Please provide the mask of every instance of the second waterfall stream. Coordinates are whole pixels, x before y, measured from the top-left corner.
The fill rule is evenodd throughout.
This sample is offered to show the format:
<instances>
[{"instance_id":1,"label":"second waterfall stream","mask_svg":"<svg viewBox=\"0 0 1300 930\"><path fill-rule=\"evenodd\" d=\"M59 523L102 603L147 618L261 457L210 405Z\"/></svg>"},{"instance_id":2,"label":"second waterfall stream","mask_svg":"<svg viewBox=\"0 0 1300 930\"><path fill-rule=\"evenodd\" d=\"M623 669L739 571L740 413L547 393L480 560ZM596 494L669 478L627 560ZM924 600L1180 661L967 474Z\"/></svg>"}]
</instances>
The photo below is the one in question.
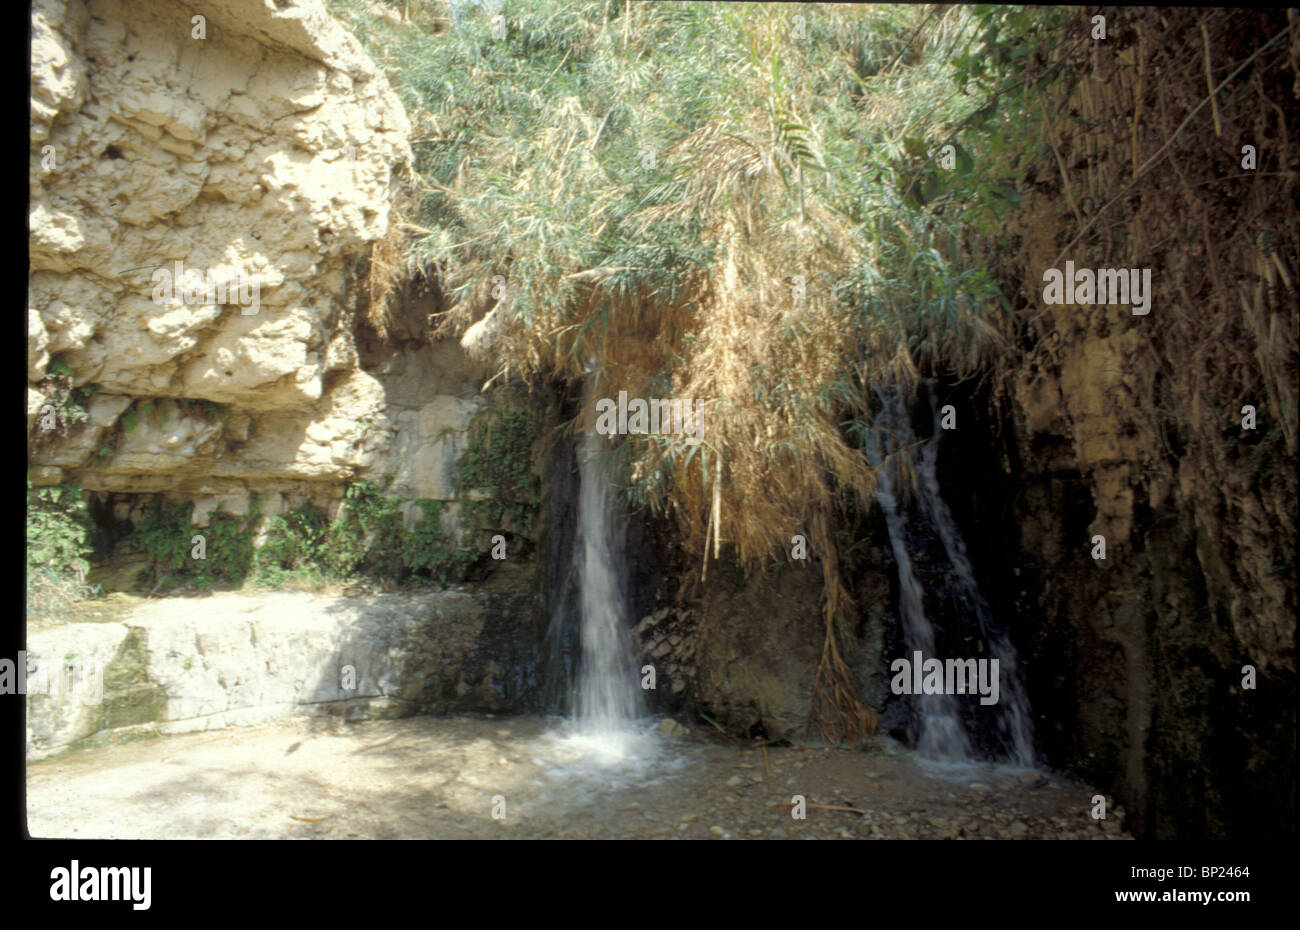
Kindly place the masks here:
<instances>
[{"instance_id":1,"label":"second waterfall stream","mask_svg":"<svg viewBox=\"0 0 1300 930\"><path fill-rule=\"evenodd\" d=\"M919 651L925 658L952 659L977 658L973 655L946 655L941 651L957 644L974 645L985 659L996 659L1000 686L997 704L986 707L947 693L913 695L910 734L921 757L941 762L967 762L982 757L1028 768L1034 765L1032 721L1013 645L997 623L977 583L960 530L940 492L937 476L938 443L942 432L937 402L930 386L929 398L934 424L929 441L918 443L900 390L876 389L883 406L866 450L878 476L878 500L886 522L899 576L899 608L904 644L909 658ZM910 454L912 482L901 481L897 455ZM918 576L923 561L932 587L927 591ZM926 601L944 608L938 619Z\"/></svg>"}]
</instances>

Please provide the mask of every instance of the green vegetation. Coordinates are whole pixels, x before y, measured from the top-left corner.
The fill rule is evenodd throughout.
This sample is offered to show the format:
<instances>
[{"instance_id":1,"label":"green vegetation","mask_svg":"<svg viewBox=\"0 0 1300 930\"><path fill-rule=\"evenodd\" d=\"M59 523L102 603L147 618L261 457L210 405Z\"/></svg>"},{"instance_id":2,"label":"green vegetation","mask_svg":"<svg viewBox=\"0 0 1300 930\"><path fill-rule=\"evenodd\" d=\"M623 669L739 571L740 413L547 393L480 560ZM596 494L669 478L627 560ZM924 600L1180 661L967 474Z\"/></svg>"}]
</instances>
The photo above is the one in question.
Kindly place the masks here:
<instances>
[{"instance_id":1,"label":"green vegetation","mask_svg":"<svg viewBox=\"0 0 1300 930\"><path fill-rule=\"evenodd\" d=\"M532 528L540 501L540 483L533 473L532 449L537 436L536 417L520 407L501 405L478 414L470 425L467 448L457 463L459 493L466 495L473 491L491 491L494 496L486 500L467 500L463 505L469 524L480 530L526 531Z\"/></svg>"},{"instance_id":2,"label":"green vegetation","mask_svg":"<svg viewBox=\"0 0 1300 930\"><path fill-rule=\"evenodd\" d=\"M415 575L431 577L442 583L464 579L469 568L478 558L479 552L453 547L442 526L443 502L421 499L414 502L424 515L404 536L402 558L404 566Z\"/></svg>"},{"instance_id":3,"label":"green vegetation","mask_svg":"<svg viewBox=\"0 0 1300 930\"><path fill-rule=\"evenodd\" d=\"M159 496L123 542L125 548L150 557L153 591L203 591L236 588L247 582L269 588L293 587L319 589L327 583L367 578L406 583L425 579L443 584L463 580L484 551L458 548L443 527L445 503L425 498L409 502L414 510L409 526L403 516L403 499L386 495L372 482L358 481L346 486L343 510L333 523L314 507L302 506L263 520L260 503L255 497L247 517L218 512L210 514L207 527L192 526L194 502L174 502ZM82 583L89 566L91 522L82 490L72 486L33 488L29 479L27 524L28 610L31 617L61 618L78 599L101 593ZM255 549L253 540L264 529L263 545Z\"/></svg>"},{"instance_id":4,"label":"green vegetation","mask_svg":"<svg viewBox=\"0 0 1300 930\"><path fill-rule=\"evenodd\" d=\"M48 404L55 408L57 424L54 430L37 429L36 438L37 442L51 434L64 434L70 427L88 419L87 402L99 389L99 384L91 383L73 387L73 371L65 362L55 360L48 365L45 379L38 385Z\"/></svg>"},{"instance_id":5,"label":"green vegetation","mask_svg":"<svg viewBox=\"0 0 1300 930\"><path fill-rule=\"evenodd\" d=\"M26 601L28 618L55 620L63 617L76 600L100 593L84 585L85 573L90 569L86 558L91 550L89 543L90 519L85 499L80 489L70 486L33 487L30 478L27 483L27 505L26 528L27 543Z\"/></svg>"},{"instance_id":6,"label":"green vegetation","mask_svg":"<svg viewBox=\"0 0 1300 930\"><path fill-rule=\"evenodd\" d=\"M303 506L268 518L263 544L256 554L257 582L260 586L275 588L298 585L317 587L325 581L320 565L327 527L323 516L313 508Z\"/></svg>"},{"instance_id":7,"label":"green vegetation","mask_svg":"<svg viewBox=\"0 0 1300 930\"><path fill-rule=\"evenodd\" d=\"M110 438L99 443L95 451L92 462L92 467L98 468L107 462L115 454L117 447L114 435L110 434Z\"/></svg>"},{"instance_id":8,"label":"green vegetation","mask_svg":"<svg viewBox=\"0 0 1300 930\"><path fill-rule=\"evenodd\" d=\"M405 582L415 579L429 579L444 583L463 579L479 553L454 547L442 527L443 503L424 499L411 502L420 511L409 530L404 527L400 498L385 496L373 483L361 481L348 485L342 514L331 524L314 508L301 507L269 519L266 538L256 557L259 584L277 588L289 583L318 585L327 580L345 580L361 576Z\"/></svg>"},{"instance_id":9,"label":"green vegetation","mask_svg":"<svg viewBox=\"0 0 1300 930\"><path fill-rule=\"evenodd\" d=\"M1018 182L1030 162L1052 157L1026 117L1055 69L1048 61L1068 11L996 7L843 6L506 0L504 38L493 37L489 12L458 5L453 16L405 15L395 24L356 0L332 0L331 6L386 67L413 121L420 196L408 209L400 251L407 268L435 276L452 303L439 332L458 334L491 311L500 325L485 346L505 372L577 378L593 358L601 393L696 398L704 405L703 447L665 436L630 436L620 459L635 497L675 515L688 550L722 539L747 566L783 556L788 527L839 515L842 486L868 497L873 479L858 444L873 425L873 384L912 383L923 373L972 373L1005 346L1012 323L1009 304L987 259L1021 200ZM514 516L505 501L473 508L476 525L506 522ZM504 279L507 299L491 292Z\"/></svg>"},{"instance_id":10,"label":"green vegetation","mask_svg":"<svg viewBox=\"0 0 1300 930\"><path fill-rule=\"evenodd\" d=\"M167 422L167 406L158 406L153 399L133 400L114 425L106 434L96 451L92 463L93 467L99 467L115 454L125 436L134 432L138 427L142 416L152 426L165 427ZM222 404L205 400L182 399L177 401L182 415L202 419L210 422L218 419L227 423L232 415L230 408Z\"/></svg>"},{"instance_id":11,"label":"green vegetation","mask_svg":"<svg viewBox=\"0 0 1300 930\"><path fill-rule=\"evenodd\" d=\"M151 557L157 586L164 590L186 587L205 591L218 585L237 586L247 578L253 565L252 527L256 526L259 516L256 507L246 519L223 513L213 513L206 528L192 526L193 502L175 503L158 498L152 512L139 522L127 539L127 545Z\"/></svg>"},{"instance_id":12,"label":"green vegetation","mask_svg":"<svg viewBox=\"0 0 1300 930\"><path fill-rule=\"evenodd\" d=\"M746 571L785 557L791 527L808 527L810 550L824 554L827 646L817 681L837 694L847 679L833 642L844 591L833 533L873 497L874 475L861 450L878 410L874 388L945 373L963 376L1001 364L1021 325L1000 286L994 256L1007 255L1005 228L1020 205L1028 166L1052 158L1032 115L1071 47L1059 39L1070 10L984 6L638 3L598 0L504 0L504 34L493 32L493 10L458 4L392 21L361 0L330 0L331 8L383 64L413 121L418 195L386 245L408 270L436 277L451 303L435 334L464 335L506 375L595 381L598 396L674 397L700 404L702 443L677 435L629 435L618 451L619 480L636 500L671 516L686 552L718 558L725 543ZM476 526L508 522L512 507L502 496L473 507ZM371 276L372 293L396 280L388 259ZM837 706L852 722L863 710Z\"/></svg>"},{"instance_id":13,"label":"green vegetation","mask_svg":"<svg viewBox=\"0 0 1300 930\"><path fill-rule=\"evenodd\" d=\"M29 478L27 485L28 490L27 511L27 569L47 568L63 575L84 575L89 566L85 559L90 550L87 540L90 522L86 502L80 488L58 486L34 488Z\"/></svg>"}]
</instances>

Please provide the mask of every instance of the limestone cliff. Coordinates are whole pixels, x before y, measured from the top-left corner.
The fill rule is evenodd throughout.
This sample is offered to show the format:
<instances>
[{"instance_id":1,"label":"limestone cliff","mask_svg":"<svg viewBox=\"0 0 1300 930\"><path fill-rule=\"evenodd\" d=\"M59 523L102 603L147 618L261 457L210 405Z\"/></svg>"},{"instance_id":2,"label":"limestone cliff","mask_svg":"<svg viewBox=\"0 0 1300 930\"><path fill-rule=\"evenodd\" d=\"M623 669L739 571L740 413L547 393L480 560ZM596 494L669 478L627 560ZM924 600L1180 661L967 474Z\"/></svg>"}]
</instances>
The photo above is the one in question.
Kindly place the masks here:
<instances>
[{"instance_id":1,"label":"limestone cliff","mask_svg":"<svg viewBox=\"0 0 1300 930\"><path fill-rule=\"evenodd\" d=\"M72 482L90 490L167 493L196 500L199 525L213 508L246 513L249 491L262 491L267 514L298 500L328 501L350 477L391 474L394 493L449 500L458 439L479 406L480 370L453 346L436 351L421 335L369 353L359 315L362 276L374 244L382 240L411 162L408 119L384 75L317 0L220 0L197 11L168 0L39 0L33 11L28 404L32 474L38 483ZM178 264L201 275L243 275L244 289L210 293L158 292ZM71 387L89 394L81 423L57 410ZM433 310L429 297L398 301L409 316Z\"/></svg>"}]
</instances>

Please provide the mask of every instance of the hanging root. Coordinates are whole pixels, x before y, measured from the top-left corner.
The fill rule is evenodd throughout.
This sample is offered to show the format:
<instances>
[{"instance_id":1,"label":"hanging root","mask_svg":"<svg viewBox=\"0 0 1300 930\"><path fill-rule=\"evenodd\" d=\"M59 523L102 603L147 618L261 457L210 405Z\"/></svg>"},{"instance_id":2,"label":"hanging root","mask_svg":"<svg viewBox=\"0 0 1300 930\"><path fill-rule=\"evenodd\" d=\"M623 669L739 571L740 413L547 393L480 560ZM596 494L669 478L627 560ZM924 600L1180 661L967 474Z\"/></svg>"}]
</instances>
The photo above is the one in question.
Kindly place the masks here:
<instances>
[{"instance_id":1,"label":"hanging root","mask_svg":"<svg viewBox=\"0 0 1300 930\"><path fill-rule=\"evenodd\" d=\"M858 739L876 732L877 715L857 697L852 684L850 672L840 656L837 641L833 614L827 623L823 652L815 678L808 724L816 720L821 738L828 743L847 739Z\"/></svg>"},{"instance_id":2,"label":"hanging root","mask_svg":"<svg viewBox=\"0 0 1300 930\"><path fill-rule=\"evenodd\" d=\"M401 243L400 226L394 221L383 238L371 243L370 264L367 285L369 298L366 313L367 321L381 341L388 342L392 320L391 303L402 276Z\"/></svg>"},{"instance_id":3,"label":"hanging root","mask_svg":"<svg viewBox=\"0 0 1300 930\"><path fill-rule=\"evenodd\" d=\"M877 714L859 699L853 685L851 673L840 654L837 625L842 605L847 607L850 601L842 585L839 573L837 552L826 531L824 520L818 520L814 531L819 541L818 548L823 554L825 601L825 635L822 654L813 683L811 702L805 736L815 720L823 742L835 742L846 739L859 739L874 733L877 727Z\"/></svg>"}]
</instances>

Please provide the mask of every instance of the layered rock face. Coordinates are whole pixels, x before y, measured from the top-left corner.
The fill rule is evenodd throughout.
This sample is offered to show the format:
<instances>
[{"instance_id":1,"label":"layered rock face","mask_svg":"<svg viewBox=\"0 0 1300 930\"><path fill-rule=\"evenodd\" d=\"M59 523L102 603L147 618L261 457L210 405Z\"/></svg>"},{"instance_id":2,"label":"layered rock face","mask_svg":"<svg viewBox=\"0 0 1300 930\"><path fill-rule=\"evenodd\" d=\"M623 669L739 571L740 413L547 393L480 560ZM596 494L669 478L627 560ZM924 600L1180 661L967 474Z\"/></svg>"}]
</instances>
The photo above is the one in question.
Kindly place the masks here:
<instances>
[{"instance_id":1,"label":"layered rock face","mask_svg":"<svg viewBox=\"0 0 1300 930\"><path fill-rule=\"evenodd\" d=\"M40 0L33 10L28 410L37 483L73 482L92 491L159 492L198 500L197 524L214 508L246 513L249 490L269 492L263 510L337 497L343 480L392 473L394 494L451 500L456 444L480 402L481 371L454 347L437 350L420 337L369 358L358 342L358 272L389 228L391 207L411 162L408 121L385 77L318 0L222 0L197 11L165 0L138 2ZM94 386L83 423L45 415L60 402L55 374L71 370L70 386ZM410 315L432 308L418 294L402 304Z\"/></svg>"},{"instance_id":2,"label":"layered rock face","mask_svg":"<svg viewBox=\"0 0 1300 930\"><path fill-rule=\"evenodd\" d=\"M530 594L449 591L429 594L353 598L316 596L295 592L213 598L180 612L168 601L143 604L121 622L73 623L31 633L28 640L28 759L44 758L88 740L204 730L303 716L333 715L355 720L474 710L517 712L539 709L536 616Z\"/></svg>"}]
</instances>

